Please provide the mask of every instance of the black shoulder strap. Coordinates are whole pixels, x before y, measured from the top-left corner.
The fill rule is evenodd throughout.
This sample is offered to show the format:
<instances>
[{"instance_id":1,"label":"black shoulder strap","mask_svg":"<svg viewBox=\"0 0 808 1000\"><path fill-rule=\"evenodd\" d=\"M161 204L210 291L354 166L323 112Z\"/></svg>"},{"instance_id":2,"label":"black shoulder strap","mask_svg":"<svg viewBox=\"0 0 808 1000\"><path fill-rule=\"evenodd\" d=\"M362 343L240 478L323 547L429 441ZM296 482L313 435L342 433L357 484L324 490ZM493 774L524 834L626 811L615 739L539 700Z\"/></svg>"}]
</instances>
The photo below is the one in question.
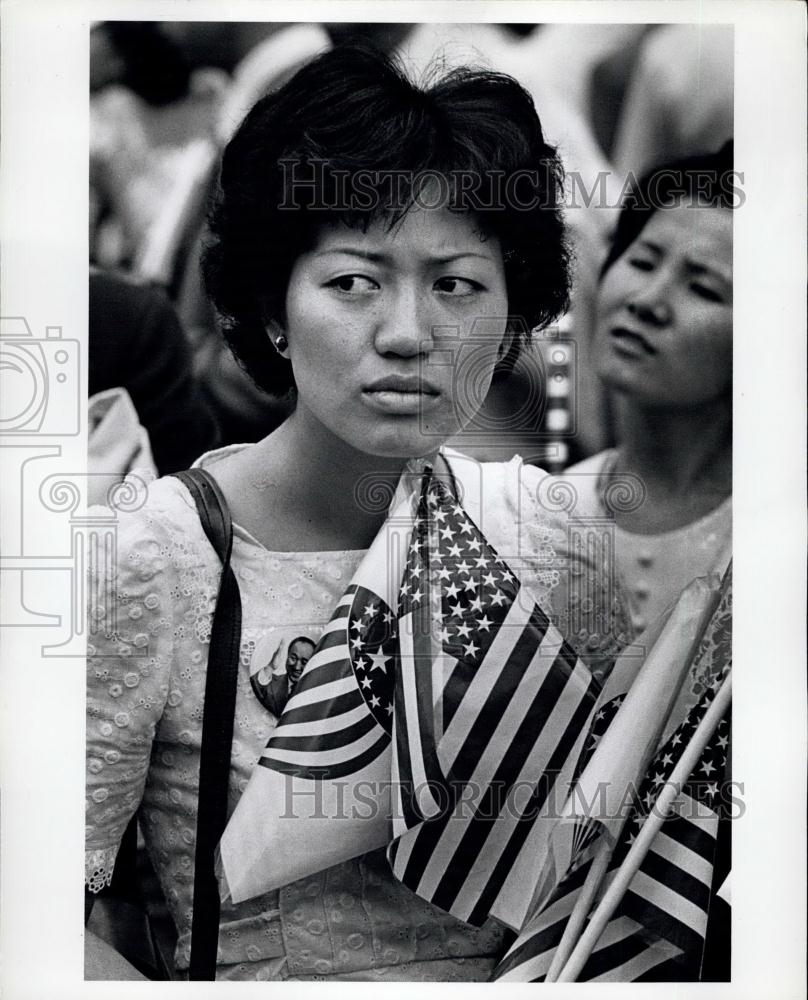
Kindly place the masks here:
<instances>
[{"instance_id":1,"label":"black shoulder strap","mask_svg":"<svg viewBox=\"0 0 808 1000\"><path fill-rule=\"evenodd\" d=\"M232 525L226 502L215 480L203 469L197 468L174 474L188 489L194 499L204 531L222 562L222 574L213 621L207 668L202 730L191 942L189 980L214 980L217 960L220 905L218 885L214 871L214 852L226 825L229 777L241 635L241 605L238 585L230 565L232 545Z\"/></svg>"}]
</instances>

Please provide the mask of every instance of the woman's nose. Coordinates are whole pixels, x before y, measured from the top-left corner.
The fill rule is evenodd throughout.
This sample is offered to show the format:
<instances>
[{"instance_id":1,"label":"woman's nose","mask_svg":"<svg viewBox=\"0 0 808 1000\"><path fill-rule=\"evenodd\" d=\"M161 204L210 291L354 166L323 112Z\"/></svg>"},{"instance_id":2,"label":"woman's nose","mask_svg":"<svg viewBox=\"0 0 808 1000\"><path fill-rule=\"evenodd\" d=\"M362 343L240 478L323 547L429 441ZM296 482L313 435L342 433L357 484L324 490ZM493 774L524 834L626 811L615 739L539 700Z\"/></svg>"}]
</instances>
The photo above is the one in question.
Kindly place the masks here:
<instances>
[{"instance_id":1,"label":"woman's nose","mask_svg":"<svg viewBox=\"0 0 808 1000\"><path fill-rule=\"evenodd\" d=\"M627 305L629 312L636 316L643 321L656 326L661 326L671 322L672 312L670 290L670 282L667 276L660 270L651 275L628 296Z\"/></svg>"},{"instance_id":2,"label":"woman's nose","mask_svg":"<svg viewBox=\"0 0 808 1000\"><path fill-rule=\"evenodd\" d=\"M432 348L433 331L423 293L413 286L399 290L382 304L382 310L379 318L375 338L375 345L378 352L383 355L395 355L408 358L427 352Z\"/></svg>"}]
</instances>

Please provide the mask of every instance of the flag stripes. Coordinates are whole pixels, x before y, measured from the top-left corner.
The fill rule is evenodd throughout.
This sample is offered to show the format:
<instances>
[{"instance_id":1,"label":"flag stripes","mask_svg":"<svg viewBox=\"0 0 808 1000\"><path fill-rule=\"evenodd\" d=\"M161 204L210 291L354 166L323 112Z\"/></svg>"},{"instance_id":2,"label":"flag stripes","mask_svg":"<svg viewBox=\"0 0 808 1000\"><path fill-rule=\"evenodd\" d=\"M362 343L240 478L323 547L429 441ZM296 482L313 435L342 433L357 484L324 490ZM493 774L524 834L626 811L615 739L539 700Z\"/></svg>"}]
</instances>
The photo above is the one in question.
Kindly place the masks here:
<instances>
[{"instance_id":1,"label":"flag stripes","mask_svg":"<svg viewBox=\"0 0 808 1000\"><path fill-rule=\"evenodd\" d=\"M720 806L719 785L725 777L728 716L724 717L712 735L693 773L708 773L717 780L704 796L695 798L690 778L675 801L675 811L662 825L616 910L579 975L579 981L615 981L654 980L663 975L685 976L700 964L706 934L716 856ZM543 981L592 863L589 859L565 877L542 908L530 920L492 978L498 981ZM720 686L719 677L657 752L636 797L633 813L623 831L597 898L601 898L619 869L642 825L646 822L661 789L687 743L687 735L696 728ZM715 800L715 807L707 808L704 798ZM634 932L624 935L621 930L633 925Z\"/></svg>"},{"instance_id":2,"label":"flag stripes","mask_svg":"<svg viewBox=\"0 0 808 1000\"><path fill-rule=\"evenodd\" d=\"M315 724L324 727L337 725L343 713L349 713L363 703L354 683L350 677L345 679L325 684L315 691L307 692L296 701L295 707L284 711L284 720L283 735L287 733L287 726L294 726L301 734L305 731L299 727L309 724ZM330 697L335 712L339 714L333 719L322 720L320 704L313 699L323 696ZM273 746L279 746L280 734L273 742Z\"/></svg>"},{"instance_id":3,"label":"flag stripes","mask_svg":"<svg viewBox=\"0 0 808 1000\"><path fill-rule=\"evenodd\" d=\"M356 620L355 605L367 599L367 592L351 583L337 605L283 713L282 721L271 737L258 762L261 767L301 778L316 779L346 777L375 759L389 746L390 738L370 712L358 686L349 647L351 621Z\"/></svg>"},{"instance_id":4,"label":"flag stripes","mask_svg":"<svg viewBox=\"0 0 808 1000\"><path fill-rule=\"evenodd\" d=\"M540 810L587 722L599 687L585 667L567 672L568 655L556 630L548 628L547 618L535 607L498 676L507 678L500 685L490 684L484 707L475 716L455 757L456 768L447 768L456 790L450 801L458 806L445 808L441 815L405 836L411 843L405 860L397 851L391 859L395 875L421 896L462 919L478 925L484 923ZM518 809L511 792L515 783L534 786L523 809ZM471 798L463 798L463 788L471 789ZM535 648L539 634L547 641Z\"/></svg>"},{"instance_id":5,"label":"flag stripes","mask_svg":"<svg viewBox=\"0 0 808 1000\"><path fill-rule=\"evenodd\" d=\"M417 538L410 548L400 607L401 683L396 702L396 749L394 778L431 783L432 744L435 718L443 721L444 731L436 737L437 763L432 812L408 803L404 788L401 816L394 819L395 841L387 851L395 876L419 895L469 923L483 924L501 893L561 772L569 781L600 686L459 505L437 481L420 497ZM440 675L449 668L440 698L435 698L424 681L439 658ZM408 681L422 697L429 693L436 711L431 715L407 684L408 662L419 671L418 682ZM517 805L512 792L519 780L526 806ZM432 601L432 591L440 593L440 601Z\"/></svg>"},{"instance_id":6,"label":"flag stripes","mask_svg":"<svg viewBox=\"0 0 808 1000\"><path fill-rule=\"evenodd\" d=\"M423 697L431 693L431 658L415 652L412 634L412 614L401 620L399 634L401 666L395 687L394 699L395 713L395 739L401 779L398 784L404 822L408 827L440 812L440 804L435 800L433 785L443 786L443 776L437 766L434 741L432 699Z\"/></svg>"},{"instance_id":7,"label":"flag stripes","mask_svg":"<svg viewBox=\"0 0 808 1000\"><path fill-rule=\"evenodd\" d=\"M524 940L508 954L496 971L496 982L543 982L550 968L554 955L590 867L589 861L565 879L550 903L525 929ZM680 949L665 940L649 942L643 923L622 912L610 921L585 966L579 979L588 981L623 982L631 981L681 954ZM604 879L603 890L610 884L616 872L614 867Z\"/></svg>"},{"instance_id":8,"label":"flag stripes","mask_svg":"<svg viewBox=\"0 0 808 1000\"><path fill-rule=\"evenodd\" d=\"M376 723L362 705L349 710L343 710L339 718L329 718L328 720L285 725L283 730L284 734L273 742L273 754L280 750L291 750L301 752L300 746L302 737L311 737L315 738L328 737L328 743L331 748L342 748L375 728Z\"/></svg>"},{"instance_id":9,"label":"flag stripes","mask_svg":"<svg viewBox=\"0 0 808 1000\"><path fill-rule=\"evenodd\" d=\"M384 733L382 737L374 730L364 735L345 748L328 749L320 751L317 756L318 763L312 764L310 751L297 753L287 750L280 750L272 754L271 760L264 757L258 760L259 765L292 776L313 779L336 778L351 775L378 757L389 745L389 740Z\"/></svg>"},{"instance_id":10,"label":"flag stripes","mask_svg":"<svg viewBox=\"0 0 808 1000\"><path fill-rule=\"evenodd\" d=\"M570 718L548 760L545 771L534 783L534 787L523 808L518 813L500 818L502 844L483 847L475 866L491 872L473 907L463 906L463 911L468 913L468 922L479 923L492 908L501 889L525 847L534 828L535 819L547 802L565 765L575 756L573 749L585 727L599 689L599 683L589 674L587 689L577 708ZM560 798L566 794L567 788L562 786ZM516 782L523 781L521 773Z\"/></svg>"},{"instance_id":11,"label":"flag stripes","mask_svg":"<svg viewBox=\"0 0 808 1000\"><path fill-rule=\"evenodd\" d=\"M665 942L656 942L649 944L639 925L634 923L634 932L615 940L611 923L583 970L580 979L595 982L631 982L641 975L645 975L678 955L678 950Z\"/></svg>"},{"instance_id":12,"label":"flag stripes","mask_svg":"<svg viewBox=\"0 0 808 1000\"><path fill-rule=\"evenodd\" d=\"M681 843L663 829L655 840L653 849L655 854L672 864L676 864L683 870L709 888L713 878L713 867L710 861L690 849L687 844ZM687 819L682 822L691 825Z\"/></svg>"},{"instance_id":13,"label":"flag stripes","mask_svg":"<svg viewBox=\"0 0 808 1000\"><path fill-rule=\"evenodd\" d=\"M503 625L498 631L489 648L487 657L477 666L462 700L466 711L459 714L454 713L450 724L444 732L440 742L439 755L440 762L447 773L454 772L461 776L460 766L457 762L463 748L474 744L469 737L473 727L482 732L482 740L486 742L484 726L479 724L479 717L476 711L468 711L470 706L476 710L477 706L496 705L500 690L505 691L505 687L500 688L500 682L504 669L514 655L514 650L533 615L533 608L517 601L510 609ZM487 724L491 725L491 709L486 715ZM518 669L518 664L514 663L514 671Z\"/></svg>"},{"instance_id":14,"label":"flag stripes","mask_svg":"<svg viewBox=\"0 0 808 1000\"><path fill-rule=\"evenodd\" d=\"M405 770L393 773L393 779L398 782L404 823L407 828L438 815L451 795L438 759L435 720L436 699L433 690L434 659L439 647L433 640L433 592L430 569L431 563L429 489L432 477L424 476L399 603L399 670L396 678L394 700L397 759Z\"/></svg>"}]
</instances>

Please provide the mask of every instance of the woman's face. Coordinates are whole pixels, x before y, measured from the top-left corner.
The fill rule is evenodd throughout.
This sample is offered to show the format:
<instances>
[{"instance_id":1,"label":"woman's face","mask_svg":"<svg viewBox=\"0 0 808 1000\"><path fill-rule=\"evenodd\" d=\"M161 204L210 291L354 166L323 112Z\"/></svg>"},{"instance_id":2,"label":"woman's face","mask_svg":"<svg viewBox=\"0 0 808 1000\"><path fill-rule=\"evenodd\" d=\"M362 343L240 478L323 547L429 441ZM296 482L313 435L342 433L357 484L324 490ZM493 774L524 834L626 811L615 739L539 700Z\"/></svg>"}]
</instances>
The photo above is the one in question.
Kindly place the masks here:
<instances>
[{"instance_id":1,"label":"woman's face","mask_svg":"<svg viewBox=\"0 0 808 1000\"><path fill-rule=\"evenodd\" d=\"M656 211L635 241L604 275L598 295L596 359L599 374L607 384L644 403L675 408L691 408L729 396L732 367L732 218L730 210L714 207L679 207Z\"/></svg>"},{"instance_id":2,"label":"woman's face","mask_svg":"<svg viewBox=\"0 0 808 1000\"><path fill-rule=\"evenodd\" d=\"M415 207L392 230L379 220L364 233L338 222L323 228L313 248L297 259L290 277L286 301L288 351L298 391L296 419L305 419L314 432L324 429L361 453L401 459L428 454L469 421L484 400L507 325L507 295L502 255L496 238L482 239L472 217L443 210Z\"/></svg>"}]
</instances>

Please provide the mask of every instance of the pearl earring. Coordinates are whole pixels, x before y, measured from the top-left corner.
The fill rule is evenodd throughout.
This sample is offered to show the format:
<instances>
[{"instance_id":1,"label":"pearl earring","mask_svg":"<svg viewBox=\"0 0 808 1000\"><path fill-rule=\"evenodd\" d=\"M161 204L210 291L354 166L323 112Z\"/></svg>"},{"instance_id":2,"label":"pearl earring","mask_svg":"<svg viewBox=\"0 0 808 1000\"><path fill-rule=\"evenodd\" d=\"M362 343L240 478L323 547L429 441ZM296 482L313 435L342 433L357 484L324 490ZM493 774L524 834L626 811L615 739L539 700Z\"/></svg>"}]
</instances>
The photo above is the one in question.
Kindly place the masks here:
<instances>
[{"instance_id":1,"label":"pearl earring","mask_svg":"<svg viewBox=\"0 0 808 1000\"><path fill-rule=\"evenodd\" d=\"M288 341L284 334L279 334L274 340L274 345L279 354L282 354L288 347Z\"/></svg>"}]
</instances>

